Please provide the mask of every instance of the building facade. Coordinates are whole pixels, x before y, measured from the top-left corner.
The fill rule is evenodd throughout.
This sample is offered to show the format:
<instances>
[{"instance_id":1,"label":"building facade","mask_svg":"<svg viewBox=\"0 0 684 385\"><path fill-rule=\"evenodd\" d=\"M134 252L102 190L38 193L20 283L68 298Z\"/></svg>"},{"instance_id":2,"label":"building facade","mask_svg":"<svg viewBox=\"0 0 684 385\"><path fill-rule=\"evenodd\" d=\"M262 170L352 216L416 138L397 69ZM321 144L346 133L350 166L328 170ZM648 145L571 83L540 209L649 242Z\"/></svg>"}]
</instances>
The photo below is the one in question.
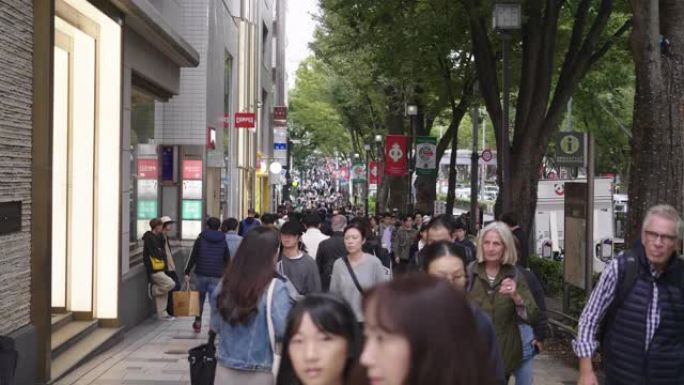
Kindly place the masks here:
<instances>
[{"instance_id":1,"label":"building facade","mask_svg":"<svg viewBox=\"0 0 684 385\"><path fill-rule=\"evenodd\" d=\"M182 270L191 242L201 230L206 216L243 216L250 207L262 212L273 210L271 175L261 166L273 160L273 106L285 105L284 56L284 0L0 0L0 85L0 213L6 220L0 223L0 323L0 334L12 337L20 354L16 384L52 383L93 354L119 341L126 330L152 315L152 302L147 296L148 281L142 262L142 237L151 218L166 215L178 220L173 242L177 266ZM254 114L254 127L237 128L235 113Z\"/></svg>"}]
</instances>

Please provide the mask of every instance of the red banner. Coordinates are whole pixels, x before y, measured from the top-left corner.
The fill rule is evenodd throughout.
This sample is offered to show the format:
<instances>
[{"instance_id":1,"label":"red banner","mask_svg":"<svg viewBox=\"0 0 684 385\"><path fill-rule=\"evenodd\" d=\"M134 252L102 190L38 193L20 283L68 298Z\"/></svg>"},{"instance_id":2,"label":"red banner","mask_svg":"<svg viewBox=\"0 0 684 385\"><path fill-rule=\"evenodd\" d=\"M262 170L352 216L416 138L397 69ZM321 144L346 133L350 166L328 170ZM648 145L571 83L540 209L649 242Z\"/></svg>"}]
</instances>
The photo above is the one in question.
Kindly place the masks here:
<instances>
[{"instance_id":1,"label":"red banner","mask_svg":"<svg viewBox=\"0 0 684 385\"><path fill-rule=\"evenodd\" d=\"M252 113L235 113L235 125L234 123L235 128L256 128L256 114Z\"/></svg>"},{"instance_id":2,"label":"red banner","mask_svg":"<svg viewBox=\"0 0 684 385\"><path fill-rule=\"evenodd\" d=\"M343 181L348 181L349 179L349 170L347 166L341 166L339 170L339 178Z\"/></svg>"},{"instance_id":3,"label":"red banner","mask_svg":"<svg viewBox=\"0 0 684 385\"><path fill-rule=\"evenodd\" d=\"M380 166L380 162L378 161L370 161L369 170L369 184L374 185L380 184L381 182Z\"/></svg>"},{"instance_id":4,"label":"red banner","mask_svg":"<svg viewBox=\"0 0 684 385\"><path fill-rule=\"evenodd\" d=\"M385 143L385 167L384 174L388 176L406 176L408 172L407 149L408 137L403 135L387 135Z\"/></svg>"}]
</instances>

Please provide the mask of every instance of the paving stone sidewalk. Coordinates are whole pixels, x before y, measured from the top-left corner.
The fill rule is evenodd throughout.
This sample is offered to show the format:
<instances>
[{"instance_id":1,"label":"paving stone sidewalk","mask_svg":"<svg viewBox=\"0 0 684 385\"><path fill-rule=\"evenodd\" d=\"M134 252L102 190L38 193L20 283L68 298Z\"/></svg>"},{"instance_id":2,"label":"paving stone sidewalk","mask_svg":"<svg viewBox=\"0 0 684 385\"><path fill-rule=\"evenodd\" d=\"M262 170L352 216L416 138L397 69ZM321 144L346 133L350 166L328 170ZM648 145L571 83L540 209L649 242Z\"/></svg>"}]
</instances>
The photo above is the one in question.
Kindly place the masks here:
<instances>
[{"instance_id":1,"label":"paving stone sidewalk","mask_svg":"<svg viewBox=\"0 0 684 385\"><path fill-rule=\"evenodd\" d=\"M190 385L189 366L187 359L187 350L201 344L207 339L208 321L208 307L203 322L202 332L198 336L191 330L192 318L178 318L174 321L163 321L149 320L127 332L121 343L91 360L57 383L63 385ZM577 370L547 355L542 354L535 360L535 385L566 385L577 384Z\"/></svg>"}]
</instances>

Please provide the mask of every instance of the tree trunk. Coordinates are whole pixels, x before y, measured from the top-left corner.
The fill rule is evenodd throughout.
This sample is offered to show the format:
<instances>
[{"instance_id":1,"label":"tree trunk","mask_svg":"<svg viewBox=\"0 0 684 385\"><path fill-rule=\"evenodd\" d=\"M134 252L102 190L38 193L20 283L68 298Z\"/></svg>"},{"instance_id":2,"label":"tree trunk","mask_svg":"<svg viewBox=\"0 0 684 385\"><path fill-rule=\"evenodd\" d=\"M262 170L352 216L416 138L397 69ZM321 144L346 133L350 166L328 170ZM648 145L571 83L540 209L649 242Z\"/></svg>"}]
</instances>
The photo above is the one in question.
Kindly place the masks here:
<instances>
[{"instance_id":1,"label":"tree trunk","mask_svg":"<svg viewBox=\"0 0 684 385\"><path fill-rule=\"evenodd\" d=\"M681 22L684 18L684 2L675 0L632 0L634 22L630 43L636 71L636 86L634 111L633 135L631 144L632 158L630 170L629 205L626 243L630 244L639 237L643 218L648 208L656 204L665 203L672 205L682 214L683 206L684 169L682 163L684 156L684 47L684 26ZM660 40L661 35L673 44L661 47Z\"/></svg>"}]
</instances>

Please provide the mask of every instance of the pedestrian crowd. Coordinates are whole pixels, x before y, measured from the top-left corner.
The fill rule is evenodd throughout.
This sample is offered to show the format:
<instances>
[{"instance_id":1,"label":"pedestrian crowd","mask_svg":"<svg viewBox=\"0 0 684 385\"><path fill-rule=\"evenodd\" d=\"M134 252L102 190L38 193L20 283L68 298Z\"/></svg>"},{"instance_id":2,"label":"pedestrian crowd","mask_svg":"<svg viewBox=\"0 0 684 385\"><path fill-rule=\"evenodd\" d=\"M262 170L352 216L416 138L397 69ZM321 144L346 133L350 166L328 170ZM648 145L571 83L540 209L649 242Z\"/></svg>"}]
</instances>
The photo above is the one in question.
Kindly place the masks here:
<instances>
[{"instance_id":1,"label":"pedestrian crowd","mask_svg":"<svg viewBox=\"0 0 684 385\"><path fill-rule=\"evenodd\" d=\"M193 283L200 296L201 308L208 296L211 311L210 334L218 336L215 384L508 384L511 377L520 385L533 384L533 359L543 350L548 328L544 290L538 278L528 267L527 235L511 212L484 226L477 234L469 234L466 220L448 215L400 215L394 212L371 218L347 215L345 209L259 215L252 210L244 220L207 218L204 231L197 238L184 271L184 286ZM580 362L579 385L599 385L591 357L600 349L605 365L606 384L684 384L684 263L677 253L683 227L680 216L671 206L653 206L643 221L640 241L608 264L586 305L573 346ZM181 289L167 235L174 221L164 217L150 221L151 230L145 234L144 258L159 319L173 319L169 293ZM195 333L201 331L201 313L191 325Z\"/></svg>"}]
</instances>

